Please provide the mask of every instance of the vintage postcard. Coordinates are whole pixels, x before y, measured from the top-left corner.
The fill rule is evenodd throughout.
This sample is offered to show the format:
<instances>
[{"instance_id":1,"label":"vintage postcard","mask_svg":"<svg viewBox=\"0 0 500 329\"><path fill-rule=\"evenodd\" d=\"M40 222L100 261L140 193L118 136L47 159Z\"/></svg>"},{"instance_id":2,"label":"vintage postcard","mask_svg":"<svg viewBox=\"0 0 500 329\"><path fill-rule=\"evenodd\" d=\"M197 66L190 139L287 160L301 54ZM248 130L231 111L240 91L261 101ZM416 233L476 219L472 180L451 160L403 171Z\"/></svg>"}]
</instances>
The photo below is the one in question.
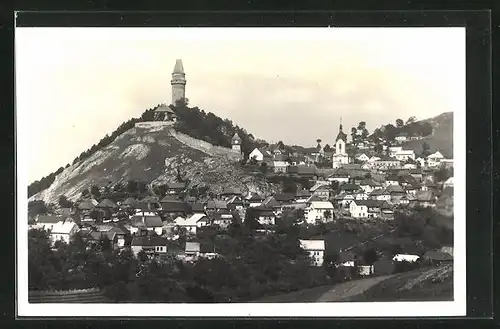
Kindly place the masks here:
<instances>
[{"instance_id":1,"label":"vintage postcard","mask_svg":"<svg viewBox=\"0 0 500 329\"><path fill-rule=\"evenodd\" d=\"M20 316L193 316L340 317L457 316L465 314L465 28L23 28L15 29L16 104L18 140L18 312Z\"/></svg>"}]
</instances>

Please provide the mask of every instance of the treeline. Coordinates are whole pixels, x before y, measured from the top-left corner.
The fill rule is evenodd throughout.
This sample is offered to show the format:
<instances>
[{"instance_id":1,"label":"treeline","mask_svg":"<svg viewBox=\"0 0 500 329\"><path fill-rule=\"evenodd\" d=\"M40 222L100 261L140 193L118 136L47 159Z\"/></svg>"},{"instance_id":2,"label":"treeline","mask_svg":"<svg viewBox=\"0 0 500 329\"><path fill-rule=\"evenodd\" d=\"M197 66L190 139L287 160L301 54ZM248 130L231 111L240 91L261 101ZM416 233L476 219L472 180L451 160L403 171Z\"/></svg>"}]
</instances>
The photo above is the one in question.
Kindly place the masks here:
<instances>
[{"instance_id":1,"label":"treeline","mask_svg":"<svg viewBox=\"0 0 500 329\"><path fill-rule=\"evenodd\" d=\"M231 148L231 140L236 132L242 140L242 150L246 159L255 146L254 135L250 134L244 129L236 125L230 120L221 118L210 112L206 112L198 107L188 107L187 102L177 102L175 109L179 119L175 126L176 130L192 137L198 139L208 142L214 145Z\"/></svg>"},{"instance_id":2,"label":"treeline","mask_svg":"<svg viewBox=\"0 0 500 329\"><path fill-rule=\"evenodd\" d=\"M388 141L393 141L398 135L403 134L408 137L423 137L430 136L433 131L433 127L429 122L425 121L421 121L417 122L415 117L411 117L405 122L401 119L397 119L395 123L397 125L390 124L383 126L380 128L375 129L372 135L369 136L372 138L382 138Z\"/></svg>"},{"instance_id":3,"label":"treeline","mask_svg":"<svg viewBox=\"0 0 500 329\"><path fill-rule=\"evenodd\" d=\"M114 131L111 134L104 137L98 142L75 158L72 163L73 165L88 158L98 151L112 143L121 134L134 127L136 122L152 121L154 116L154 109L148 109L142 114L140 118L133 118L123 123ZM64 170L63 166L56 171L32 183L28 187L28 198L48 188L54 181L56 176ZM70 164L66 164L66 168L70 166Z\"/></svg>"}]
</instances>

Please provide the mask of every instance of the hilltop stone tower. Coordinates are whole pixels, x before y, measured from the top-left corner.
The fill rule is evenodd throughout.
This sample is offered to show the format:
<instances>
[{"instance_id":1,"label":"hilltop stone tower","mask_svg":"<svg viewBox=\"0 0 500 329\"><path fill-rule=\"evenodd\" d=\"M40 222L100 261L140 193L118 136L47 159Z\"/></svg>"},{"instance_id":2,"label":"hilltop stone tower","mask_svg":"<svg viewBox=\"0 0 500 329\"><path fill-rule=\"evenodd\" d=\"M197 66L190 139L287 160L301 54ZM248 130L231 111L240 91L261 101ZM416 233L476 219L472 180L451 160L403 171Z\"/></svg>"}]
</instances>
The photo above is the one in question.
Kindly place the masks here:
<instances>
[{"instance_id":1,"label":"hilltop stone tower","mask_svg":"<svg viewBox=\"0 0 500 329\"><path fill-rule=\"evenodd\" d=\"M236 131L231 141L233 151L241 154L242 151L241 146L242 140Z\"/></svg>"},{"instance_id":2,"label":"hilltop stone tower","mask_svg":"<svg viewBox=\"0 0 500 329\"><path fill-rule=\"evenodd\" d=\"M171 82L172 90L171 94L172 96L172 105L176 105L177 101L185 98L185 91L186 81L185 74L183 66L181 59L177 59L172 74L172 78Z\"/></svg>"}]
</instances>

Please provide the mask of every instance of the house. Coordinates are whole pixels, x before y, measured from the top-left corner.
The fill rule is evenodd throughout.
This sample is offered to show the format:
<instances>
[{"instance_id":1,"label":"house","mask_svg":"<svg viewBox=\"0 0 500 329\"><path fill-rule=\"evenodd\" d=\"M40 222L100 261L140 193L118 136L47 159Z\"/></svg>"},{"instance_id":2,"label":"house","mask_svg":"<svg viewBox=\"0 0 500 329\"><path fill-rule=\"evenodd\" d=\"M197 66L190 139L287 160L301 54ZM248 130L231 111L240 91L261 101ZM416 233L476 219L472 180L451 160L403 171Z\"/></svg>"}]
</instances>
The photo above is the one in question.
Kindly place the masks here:
<instances>
[{"instance_id":1,"label":"house","mask_svg":"<svg viewBox=\"0 0 500 329\"><path fill-rule=\"evenodd\" d=\"M370 194L374 190L377 188L381 187L381 184L377 182L376 182L372 179L363 179L360 183L360 187L365 193Z\"/></svg>"},{"instance_id":2,"label":"house","mask_svg":"<svg viewBox=\"0 0 500 329\"><path fill-rule=\"evenodd\" d=\"M293 193L277 193L273 196L275 201L277 202L281 205L291 203L293 202L295 198L295 194Z\"/></svg>"},{"instance_id":3,"label":"house","mask_svg":"<svg viewBox=\"0 0 500 329\"><path fill-rule=\"evenodd\" d=\"M309 203L307 207L304 210L304 214L307 224L315 224L319 221L323 222L332 221L333 219L333 212L334 208L332 203L328 201L314 201Z\"/></svg>"},{"instance_id":4,"label":"house","mask_svg":"<svg viewBox=\"0 0 500 329\"><path fill-rule=\"evenodd\" d=\"M393 174L389 175L387 175L385 179L385 184L384 182L385 187L392 185L399 185L399 177L397 175Z\"/></svg>"},{"instance_id":5,"label":"house","mask_svg":"<svg viewBox=\"0 0 500 329\"><path fill-rule=\"evenodd\" d=\"M374 189L371 194L370 192L369 198L373 200L389 201L391 200L391 196L390 192L387 191L387 189Z\"/></svg>"},{"instance_id":6,"label":"house","mask_svg":"<svg viewBox=\"0 0 500 329\"><path fill-rule=\"evenodd\" d=\"M154 231L158 235L162 235L162 230L163 224L161 218L158 216L133 216L131 220L131 228L130 230L131 234L136 234L139 230Z\"/></svg>"},{"instance_id":7,"label":"house","mask_svg":"<svg viewBox=\"0 0 500 329\"><path fill-rule=\"evenodd\" d=\"M118 205L116 203L109 199L103 199L101 202L96 205L96 208L104 209L108 209L109 210L114 211L118 209Z\"/></svg>"},{"instance_id":8,"label":"house","mask_svg":"<svg viewBox=\"0 0 500 329\"><path fill-rule=\"evenodd\" d=\"M430 262L434 264L451 263L453 260L453 256L448 253L443 252L439 251L426 251L422 258L426 261Z\"/></svg>"},{"instance_id":9,"label":"house","mask_svg":"<svg viewBox=\"0 0 500 329\"><path fill-rule=\"evenodd\" d=\"M225 201L215 200L208 200L205 209L208 212L223 212L228 210L227 204Z\"/></svg>"},{"instance_id":10,"label":"house","mask_svg":"<svg viewBox=\"0 0 500 329\"><path fill-rule=\"evenodd\" d=\"M323 240L299 240L299 241L301 248L308 252L312 262L313 267L314 266L320 267L323 265L325 249L325 241Z\"/></svg>"},{"instance_id":11,"label":"house","mask_svg":"<svg viewBox=\"0 0 500 329\"><path fill-rule=\"evenodd\" d=\"M254 159L259 162L262 162L264 159L264 153L259 150L258 148L254 148L250 153L248 157L249 160Z\"/></svg>"},{"instance_id":12,"label":"house","mask_svg":"<svg viewBox=\"0 0 500 329\"><path fill-rule=\"evenodd\" d=\"M416 205L419 205L423 207L435 207L436 205L436 197L432 191L428 190L424 191L420 191L416 193Z\"/></svg>"},{"instance_id":13,"label":"house","mask_svg":"<svg viewBox=\"0 0 500 329\"><path fill-rule=\"evenodd\" d=\"M347 251L340 251L339 254L338 266L347 267L354 267L355 265L356 260L356 256L353 252Z\"/></svg>"},{"instance_id":14,"label":"house","mask_svg":"<svg viewBox=\"0 0 500 329\"><path fill-rule=\"evenodd\" d=\"M454 164L454 160L452 159L447 159L443 158L442 160L441 158L441 166L443 166L448 169L451 168L453 168Z\"/></svg>"},{"instance_id":15,"label":"house","mask_svg":"<svg viewBox=\"0 0 500 329\"><path fill-rule=\"evenodd\" d=\"M249 202L249 207L257 207L261 205L263 200L264 200L263 197L256 193L254 193L248 198L247 199L248 204Z\"/></svg>"},{"instance_id":16,"label":"house","mask_svg":"<svg viewBox=\"0 0 500 329\"><path fill-rule=\"evenodd\" d=\"M78 208L81 211L91 211L97 206L98 202L94 199L87 199L79 203Z\"/></svg>"},{"instance_id":17,"label":"house","mask_svg":"<svg viewBox=\"0 0 500 329\"><path fill-rule=\"evenodd\" d=\"M227 200L235 196L242 198L242 193L240 189L238 188L226 188L219 194L220 199L225 200Z\"/></svg>"},{"instance_id":18,"label":"house","mask_svg":"<svg viewBox=\"0 0 500 329\"><path fill-rule=\"evenodd\" d=\"M257 221L262 225L275 225L276 223L276 216L272 208L262 207L264 206L254 207L257 217Z\"/></svg>"},{"instance_id":19,"label":"house","mask_svg":"<svg viewBox=\"0 0 500 329\"><path fill-rule=\"evenodd\" d=\"M145 198L141 200L141 203L147 205L148 209L154 210L158 210L162 207L158 198L154 196L146 196Z\"/></svg>"},{"instance_id":20,"label":"house","mask_svg":"<svg viewBox=\"0 0 500 329\"><path fill-rule=\"evenodd\" d=\"M77 225L72 221L60 221L53 225L50 231L50 236L53 244L57 241L61 241L66 243L70 243L71 238L79 229Z\"/></svg>"},{"instance_id":21,"label":"house","mask_svg":"<svg viewBox=\"0 0 500 329\"><path fill-rule=\"evenodd\" d=\"M395 156L397 153L402 151L403 150L401 146L392 146L394 147L389 147L389 157L395 157Z\"/></svg>"},{"instance_id":22,"label":"house","mask_svg":"<svg viewBox=\"0 0 500 329\"><path fill-rule=\"evenodd\" d=\"M126 210L132 209L136 209L136 206L138 202L137 200L131 197L129 197L121 203L120 204L120 208Z\"/></svg>"},{"instance_id":23,"label":"house","mask_svg":"<svg viewBox=\"0 0 500 329\"><path fill-rule=\"evenodd\" d=\"M358 272L360 276L371 276L374 271L374 266L372 265L359 265L357 268Z\"/></svg>"},{"instance_id":24,"label":"house","mask_svg":"<svg viewBox=\"0 0 500 329\"><path fill-rule=\"evenodd\" d=\"M353 194L349 194L345 192L343 192L334 197L335 202L342 207L345 207L349 205L351 201L353 201L355 198Z\"/></svg>"},{"instance_id":25,"label":"house","mask_svg":"<svg viewBox=\"0 0 500 329\"><path fill-rule=\"evenodd\" d=\"M157 255L166 255L168 247L168 240L162 237L156 236L146 236L133 236L131 244L131 249L136 257L141 250L148 254Z\"/></svg>"},{"instance_id":26,"label":"house","mask_svg":"<svg viewBox=\"0 0 500 329\"><path fill-rule=\"evenodd\" d=\"M407 136L404 134L398 134L395 138L396 141L399 142L403 142L407 140Z\"/></svg>"},{"instance_id":27,"label":"house","mask_svg":"<svg viewBox=\"0 0 500 329\"><path fill-rule=\"evenodd\" d=\"M390 209L390 205L386 201L376 200L353 200L349 205L349 211L351 216L355 218L367 218L382 217L384 210Z\"/></svg>"},{"instance_id":28,"label":"house","mask_svg":"<svg viewBox=\"0 0 500 329\"><path fill-rule=\"evenodd\" d=\"M212 219L211 221L213 225L216 225L223 229L227 229L234 219L232 214L225 212L220 212L212 215Z\"/></svg>"},{"instance_id":29,"label":"house","mask_svg":"<svg viewBox=\"0 0 500 329\"><path fill-rule=\"evenodd\" d=\"M436 152L432 154L427 157L427 165L432 168L439 167L441 164L441 160L445 158L444 157L439 151L436 151Z\"/></svg>"},{"instance_id":30,"label":"house","mask_svg":"<svg viewBox=\"0 0 500 329\"><path fill-rule=\"evenodd\" d=\"M186 189L186 184L182 182L173 182L171 183L167 183L166 186L166 194L169 195L177 195Z\"/></svg>"},{"instance_id":31,"label":"house","mask_svg":"<svg viewBox=\"0 0 500 329\"><path fill-rule=\"evenodd\" d=\"M291 175L293 175L297 177L301 177L311 179L316 179L318 174L318 171L315 165L298 165L296 166L288 166L287 169L287 173Z\"/></svg>"},{"instance_id":32,"label":"house","mask_svg":"<svg viewBox=\"0 0 500 329\"><path fill-rule=\"evenodd\" d=\"M366 162L370 159L367 155L363 153L363 154L358 155L356 158L357 160L362 162Z\"/></svg>"},{"instance_id":33,"label":"house","mask_svg":"<svg viewBox=\"0 0 500 329\"><path fill-rule=\"evenodd\" d=\"M298 190L296 193L294 200L297 203L302 203L306 202L307 199L312 196L312 194L309 190L305 189L301 189L303 190Z\"/></svg>"},{"instance_id":34,"label":"house","mask_svg":"<svg viewBox=\"0 0 500 329\"><path fill-rule=\"evenodd\" d=\"M197 259L199 257L200 253L200 243L198 242L186 242L185 247L185 260L188 261L193 261Z\"/></svg>"},{"instance_id":35,"label":"house","mask_svg":"<svg viewBox=\"0 0 500 329\"><path fill-rule=\"evenodd\" d=\"M166 106L165 104L160 104L154 111L154 121L167 121L176 122L178 118L176 114L170 106Z\"/></svg>"},{"instance_id":36,"label":"house","mask_svg":"<svg viewBox=\"0 0 500 329\"><path fill-rule=\"evenodd\" d=\"M178 217L174 220L174 223L179 227L185 228L186 232L193 234L196 234L197 228L208 226L210 221L209 221L208 217L204 214L197 213L190 216L186 218Z\"/></svg>"},{"instance_id":37,"label":"house","mask_svg":"<svg viewBox=\"0 0 500 329\"><path fill-rule=\"evenodd\" d=\"M164 201L164 198L161 203L161 214L166 215L174 218L178 216L185 216L189 209L188 205L183 202L179 201Z\"/></svg>"},{"instance_id":38,"label":"house","mask_svg":"<svg viewBox=\"0 0 500 329\"><path fill-rule=\"evenodd\" d=\"M402 197L406 195L406 193L404 189L399 185L391 185L386 188L387 192L389 192L391 198L390 201L397 204L400 201Z\"/></svg>"},{"instance_id":39,"label":"house","mask_svg":"<svg viewBox=\"0 0 500 329\"><path fill-rule=\"evenodd\" d=\"M406 161L410 159L413 160L415 160L415 154L413 150L401 150L395 154L395 158L398 160L402 161Z\"/></svg>"},{"instance_id":40,"label":"house","mask_svg":"<svg viewBox=\"0 0 500 329\"><path fill-rule=\"evenodd\" d=\"M65 217L61 216L53 215L37 215L35 218L35 224L31 226L33 226L33 228L37 228L42 229L46 231L48 231L52 229L54 225L60 222L64 221Z\"/></svg>"},{"instance_id":41,"label":"house","mask_svg":"<svg viewBox=\"0 0 500 329\"><path fill-rule=\"evenodd\" d=\"M158 209L154 209L149 205L147 203L137 202L135 206L135 216L158 216Z\"/></svg>"},{"instance_id":42,"label":"house","mask_svg":"<svg viewBox=\"0 0 500 329\"><path fill-rule=\"evenodd\" d=\"M218 257L219 255L216 251L215 245L214 245L210 243L200 243L199 250L199 256L200 258L213 259Z\"/></svg>"},{"instance_id":43,"label":"house","mask_svg":"<svg viewBox=\"0 0 500 329\"><path fill-rule=\"evenodd\" d=\"M110 230L104 231L92 231L88 236L89 240L95 243L99 242L102 238L107 237L109 240L111 244L112 249L114 249L118 247L117 242L116 232L109 229ZM124 246L124 242L123 240L123 244Z\"/></svg>"},{"instance_id":44,"label":"house","mask_svg":"<svg viewBox=\"0 0 500 329\"><path fill-rule=\"evenodd\" d=\"M447 179L443 184L443 189L448 188L453 188L454 186L454 177L451 177Z\"/></svg>"},{"instance_id":45,"label":"house","mask_svg":"<svg viewBox=\"0 0 500 329\"><path fill-rule=\"evenodd\" d=\"M310 192L314 195L324 200L328 200L330 197L331 190L331 186L329 184L321 183L317 183L312 187L310 188Z\"/></svg>"},{"instance_id":46,"label":"house","mask_svg":"<svg viewBox=\"0 0 500 329\"><path fill-rule=\"evenodd\" d=\"M243 209L245 204L244 199L240 196L234 196L227 200L227 206L232 209L241 210Z\"/></svg>"},{"instance_id":47,"label":"house","mask_svg":"<svg viewBox=\"0 0 500 329\"><path fill-rule=\"evenodd\" d=\"M201 203L195 203L197 202L190 204L191 212L191 213L198 214L205 214L205 208L203 204Z\"/></svg>"},{"instance_id":48,"label":"house","mask_svg":"<svg viewBox=\"0 0 500 329\"><path fill-rule=\"evenodd\" d=\"M277 154L279 155L275 155L273 161L273 168L275 173L286 173L287 171L287 167L290 165L287 160L287 157L282 154Z\"/></svg>"},{"instance_id":49,"label":"house","mask_svg":"<svg viewBox=\"0 0 500 329\"><path fill-rule=\"evenodd\" d=\"M340 186L340 190L349 193L354 193L354 192L362 190L361 187L355 184L349 183L345 183L347 184L343 184Z\"/></svg>"},{"instance_id":50,"label":"house","mask_svg":"<svg viewBox=\"0 0 500 329\"><path fill-rule=\"evenodd\" d=\"M378 160L376 160L373 167L382 170L384 170L392 168L399 168L401 165L401 161L395 158L391 157L383 157Z\"/></svg>"},{"instance_id":51,"label":"house","mask_svg":"<svg viewBox=\"0 0 500 329\"><path fill-rule=\"evenodd\" d=\"M404 261L411 262L415 262L419 260L420 258L421 257L417 255L403 254L397 254L393 257L393 261L398 262Z\"/></svg>"}]
</instances>

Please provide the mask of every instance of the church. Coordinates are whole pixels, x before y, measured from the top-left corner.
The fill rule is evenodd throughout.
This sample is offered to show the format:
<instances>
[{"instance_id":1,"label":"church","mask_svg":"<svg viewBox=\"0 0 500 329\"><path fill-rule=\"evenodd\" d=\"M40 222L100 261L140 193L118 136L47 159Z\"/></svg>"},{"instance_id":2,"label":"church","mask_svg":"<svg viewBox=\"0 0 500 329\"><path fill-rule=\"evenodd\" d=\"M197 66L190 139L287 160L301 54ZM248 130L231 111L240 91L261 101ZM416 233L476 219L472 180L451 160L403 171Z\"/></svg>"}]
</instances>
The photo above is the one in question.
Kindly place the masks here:
<instances>
[{"instance_id":1,"label":"church","mask_svg":"<svg viewBox=\"0 0 500 329\"><path fill-rule=\"evenodd\" d=\"M344 164L348 164L349 162L349 158L346 149L347 140L347 136L342 130L342 123L340 123L339 128L339 132L336 139L335 144L335 152L332 156L332 165L333 169L342 167Z\"/></svg>"}]
</instances>

